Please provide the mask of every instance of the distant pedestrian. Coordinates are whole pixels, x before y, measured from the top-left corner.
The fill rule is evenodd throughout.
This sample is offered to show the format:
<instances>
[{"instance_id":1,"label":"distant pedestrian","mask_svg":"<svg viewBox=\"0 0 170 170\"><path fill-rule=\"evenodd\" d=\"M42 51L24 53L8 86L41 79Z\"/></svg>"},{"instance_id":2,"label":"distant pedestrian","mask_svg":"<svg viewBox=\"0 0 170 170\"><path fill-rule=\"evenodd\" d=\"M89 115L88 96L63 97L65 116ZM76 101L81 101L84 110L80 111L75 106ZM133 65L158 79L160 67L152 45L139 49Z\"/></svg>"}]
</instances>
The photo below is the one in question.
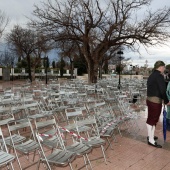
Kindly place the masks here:
<instances>
[{"instance_id":1,"label":"distant pedestrian","mask_svg":"<svg viewBox=\"0 0 170 170\"><path fill-rule=\"evenodd\" d=\"M169 83L170 79L168 71L166 71L164 75L165 82L166 84L166 88L168 85L168 81Z\"/></svg>"},{"instance_id":2,"label":"distant pedestrian","mask_svg":"<svg viewBox=\"0 0 170 170\"><path fill-rule=\"evenodd\" d=\"M162 108L162 104L165 104L170 105L170 103L166 95L166 86L163 74L164 74L165 68L165 63L162 61L157 61L154 65L154 70L150 76L149 77L147 83L147 98L146 102L148 109L148 115L146 123L148 132L148 138L147 136L148 144L150 145L158 148L162 148L163 147L155 142L156 139L157 141L158 137L154 136L155 130L155 128L160 116Z\"/></svg>"}]
</instances>

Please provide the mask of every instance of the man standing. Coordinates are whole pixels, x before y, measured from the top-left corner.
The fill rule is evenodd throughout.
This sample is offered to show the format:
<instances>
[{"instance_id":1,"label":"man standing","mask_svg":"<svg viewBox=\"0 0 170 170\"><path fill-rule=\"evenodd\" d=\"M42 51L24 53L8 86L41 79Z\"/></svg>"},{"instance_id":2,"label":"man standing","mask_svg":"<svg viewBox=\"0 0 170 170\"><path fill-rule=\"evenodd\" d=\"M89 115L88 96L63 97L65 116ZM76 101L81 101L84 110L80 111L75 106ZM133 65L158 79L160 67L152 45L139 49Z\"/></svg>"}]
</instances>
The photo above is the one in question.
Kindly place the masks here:
<instances>
[{"instance_id":1,"label":"man standing","mask_svg":"<svg viewBox=\"0 0 170 170\"><path fill-rule=\"evenodd\" d=\"M154 136L155 128L160 116L162 108L162 104L165 104L170 105L170 103L166 95L166 86L163 75L165 70L165 63L162 61L157 61L154 65L154 70L150 76L149 77L147 83L147 98L146 102L148 109L148 117L146 122L148 133L148 138L147 136L148 144L150 145L158 148L162 148L162 146L158 144L154 141L158 139L158 137Z\"/></svg>"}]
</instances>

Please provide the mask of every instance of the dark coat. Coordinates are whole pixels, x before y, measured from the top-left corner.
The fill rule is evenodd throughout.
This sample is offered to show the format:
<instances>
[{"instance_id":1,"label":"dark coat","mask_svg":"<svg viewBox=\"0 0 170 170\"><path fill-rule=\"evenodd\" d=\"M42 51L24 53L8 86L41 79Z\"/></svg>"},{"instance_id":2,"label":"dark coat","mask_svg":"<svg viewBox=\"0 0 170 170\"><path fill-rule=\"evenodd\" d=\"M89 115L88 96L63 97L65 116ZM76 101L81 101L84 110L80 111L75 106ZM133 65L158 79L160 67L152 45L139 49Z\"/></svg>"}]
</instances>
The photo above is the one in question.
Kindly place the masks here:
<instances>
[{"instance_id":1,"label":"dark coat","mask_svg":"<svg viewBox=\"0 0 170 170\"><path fill-rule=\"evenodd\" d=\"M164 78L164 77L161 73L160 71L156 70L154 70L152 74L149 77L147 83L147 96L150 97L157 97L163 99L165 104L167 104L169 101L166 95L166 84Z\"/></svg>"}]
</instances>

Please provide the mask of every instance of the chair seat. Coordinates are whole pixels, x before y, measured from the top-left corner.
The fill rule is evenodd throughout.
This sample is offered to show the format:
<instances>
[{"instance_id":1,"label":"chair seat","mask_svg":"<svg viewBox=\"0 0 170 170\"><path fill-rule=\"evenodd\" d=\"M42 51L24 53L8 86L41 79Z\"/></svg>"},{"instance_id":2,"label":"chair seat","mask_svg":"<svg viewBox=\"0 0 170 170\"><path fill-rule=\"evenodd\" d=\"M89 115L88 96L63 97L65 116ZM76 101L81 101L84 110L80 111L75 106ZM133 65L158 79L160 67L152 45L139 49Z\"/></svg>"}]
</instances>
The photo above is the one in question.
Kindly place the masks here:
<instances>
[{"instance_id":1,"label":"chair seat","mask_svg":"<svg viewBox=\"0 0 170 170\"><path fill-rule=\"evenodd\" d=\"M23 142L26 138L24 136L20 136L20 135L15 134L13 135L12 136L13 141L15 144ZM6 137L5 140L6 144L10 146L12 145L11 140L11 138L10 137ZM0 140L0 142L1 142L1 141Z\"/></svg>"},{"instance_id":2,"label":"chair seat","mask_svg":"<svg viewBox=\"0 0 170 170\"><path fill-rule=\"evenodd\" d=\"M88 141L84 140L82 140L82 143L92 147L100 147L101 145L105 145L106 142L104 142L106 141L98 137L90 137L92 138L88 138Z\"/></svg>"},{"instance_id":3,"label":"chair seat","mask_svg":"<svg viewBox=\"0 0 170 170\"><path fill-rule=\"evenodd\" d=\"M52 164L55 164L59 166L66 166L70 163L76 158L76 154L74 152L70 152L65 150L60 150L58 149L54 151L54 152L47 156L47 161ZM40 158L42 159L40 160L45 162L46 160L42 158Z\"/></svg>"},{"instance_id":4,"label":"chair seat","mask_svg":"<svg viewBox=\"0 0 170 170\"><path fill-rule=\"evenodd\" d=\"M113 136L114 132L113 129L107 129L103 132L105 133L101 133L100 136L101 137L109 137Z\"/></svg>"},{"instance_id":5,"label":"chair seat","mask_svg":"<svg viewBox=\"0 0 170 170\"><path fill-rule=\"evenodd\" d=\"M78 127L80 134L82 132L86 132L90 130L91 128L88 126L82 125L84 124L79 124ZM76 124L74 123L72 124L70 124L63 127L67 129L69 130L77 132L75 131L77 131L76 126ZM80 122L84 122L85 125L86 121L82 121Z\"/></svg>"},{"instance_id":6,"label":"chair seat","mask_svg":"<svg viewBox=\"0 0 170 170\"><path fill-rule=\"evenodd\" d=\"M66 149L72 152L74 152L78 155L76 156L81 156L85 154L87 154L91 152L92 148L84 144L77 142L69 146L66 146Z\"/></svg>"},{"instance_id":7,"label":"chair seat","mask_svg":"<svg viewBox=\"0 0 170 170\"><path fill-rule=\"evenodd\" d=\"M44 137L42 137L43 141L42 140L42 144L48 146L50 148L56 148L59 144L59 139L57 137L53 136L54 137L47 139L49 140L45 140Z\"/></svg>"},{"instance_id":8,"label":"chair seat","mask_svg":"<svg viewBox=\"0 0 170 170\"><path fill-rule=\"evenodd\" d=\"M13 116L12 118L4 119L5 120L0 120L0 127L1 125L5 125L9 122L8 121L14 120Z\"/></svg>"},{"instance_id":9,"label":"chair seat","mask_svg":"<svg viewBox=\"0 0 170 170\"><path fill-rule=\"evenodd\" d=\"M63 111L69 107L67 106L61 106L56 108L52 111Z\"/></svg>"},{"instance_id":10,"label":"chair seat","mask_svg":"<svg viewBox=\"0 0 170 170\"><path fill-rule=\"evenodd\" d=\"M54 135L56 133L56 129L52 129L45 132L45 133L49 135ZM60 129L60 133L66 132L64 130L60 128L59 131Z\"/></svg>"},{"instance_id":11,"label":"chair seat","mask_svg":"<svg viewBox=\"0 0 170 170\"><path fill-rule=\"evenodd\" d=\"M87 126L82 126L77 128L79 128L79 133L86 132L90 130L91 128ZM76 132L78 130L76 129L71 129Z\"/></svg>"},{"instance_id":12,"label":"chair seat","mask_svg":"<svg viewBox=\"0 0 170 170\"><path fill-rule=\"evenodd\" d=\"M17 145L15 145L15 149L16 149L21 152L25 154L27 154L31 152L37 150L35 149L39 149L39 145L36 141L30 140L29 140L25 142Z\"/></svg>"},{"instance_id":13,"label":"chair seat","mask_svg":"<svg viewBox=\"0 0 170 170\"><path fill-rule=\"evenodd\" d=\"M10 162L15 159L15 156L1 150L0 151L0 166L8 164Z\"/></svg>"}]
</instances>

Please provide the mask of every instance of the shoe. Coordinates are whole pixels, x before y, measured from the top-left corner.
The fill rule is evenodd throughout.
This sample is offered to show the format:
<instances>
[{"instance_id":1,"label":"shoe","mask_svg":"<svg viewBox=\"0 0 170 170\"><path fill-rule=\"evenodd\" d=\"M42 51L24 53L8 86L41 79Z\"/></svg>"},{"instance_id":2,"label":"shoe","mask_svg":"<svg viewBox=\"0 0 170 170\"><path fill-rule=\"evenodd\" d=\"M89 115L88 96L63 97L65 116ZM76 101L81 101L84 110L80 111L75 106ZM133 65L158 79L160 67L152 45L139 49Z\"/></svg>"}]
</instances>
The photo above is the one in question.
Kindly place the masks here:
<instances>
[{"instance_id":1,"label":"shoe","mask_svg":"<svg viewBox=\"0 0 170 170\"><path fill-rule=\"evenodd\" d=\"M158 137L156 136L154 136L154 140L158 140ZM149 137L147 135L147 141L149 141Z\"/></svg>"},{"instance_id":2,"label":"shoe","mask_svg":"<svg viewBox=\"0 0 170 170\"><path fill-rule=\"evenodd\" d=\"M156 143L158 142L155 142L155 144L153 144L148 141L148 144L157 148L162 148L162 146Z\"/></svg>"}]
</instances>

